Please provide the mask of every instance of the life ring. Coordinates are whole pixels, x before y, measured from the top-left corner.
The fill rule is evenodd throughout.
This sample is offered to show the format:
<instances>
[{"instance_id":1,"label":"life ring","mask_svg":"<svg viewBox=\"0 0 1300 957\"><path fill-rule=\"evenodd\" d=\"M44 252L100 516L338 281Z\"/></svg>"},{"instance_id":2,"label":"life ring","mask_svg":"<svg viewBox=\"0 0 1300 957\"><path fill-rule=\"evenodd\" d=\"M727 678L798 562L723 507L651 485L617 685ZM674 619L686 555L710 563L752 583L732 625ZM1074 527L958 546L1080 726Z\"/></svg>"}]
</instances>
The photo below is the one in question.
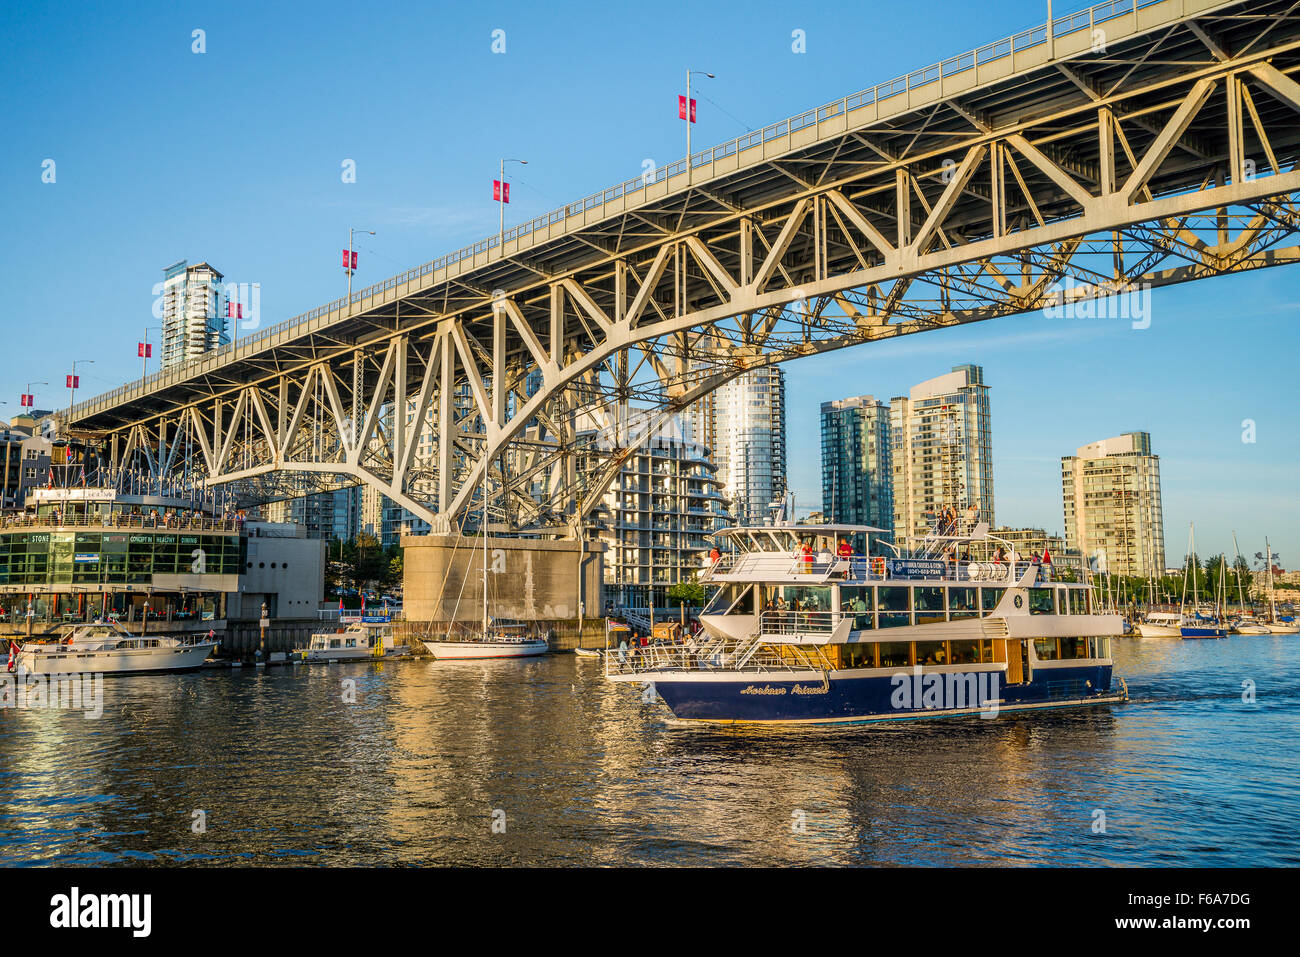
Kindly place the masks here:
<instances>
[{"instance_id":1,"label":"life ring","mask_svg":"<svg viewBox=\"0 0 1300 957\"><path fill-rule=\"evenodd\" d=\"M878 556L872 559L872 565L873 573L880 577L884 576L886 567L884 557Z\"/></svg>"}]
</instances>

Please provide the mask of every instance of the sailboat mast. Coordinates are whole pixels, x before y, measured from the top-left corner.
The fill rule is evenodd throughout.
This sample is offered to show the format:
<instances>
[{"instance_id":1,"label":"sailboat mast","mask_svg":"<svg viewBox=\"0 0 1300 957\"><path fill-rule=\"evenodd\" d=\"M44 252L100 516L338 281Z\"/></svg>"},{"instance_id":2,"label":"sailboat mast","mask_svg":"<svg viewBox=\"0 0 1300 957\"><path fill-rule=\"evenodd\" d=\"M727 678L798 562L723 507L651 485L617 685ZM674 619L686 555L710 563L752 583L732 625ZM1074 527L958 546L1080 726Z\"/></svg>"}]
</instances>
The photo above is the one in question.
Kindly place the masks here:
<instances>
[{"instance_id":1,"label":"sailboat mast","mask_svg":"<svg viewBox=\"0 0 1300 957\"><path fill-rule=\"evenodd\" d=\"M1239 604L1241 613L1245 614L1244 594L1243 590L1241 572L1241 557L1238 544L1234 530L1232 534L1234 546L1234 565L1236 572L1238 582Z\"/></svg>"},{"instance_id":2,"label":"sailboat mast","mask_svg":"<svg viewBox=\"0 0 1300 957\"><path fill-rule=\"evenodd\" d=\"M1269 621L1276 622L1276 615L1272 571L1272 567L1271 546L1266 536L1266 544L1265 559L1267 571L1267 576L1269 599L1270 614Z\"/></svg>"},{"instance_id":3,"label":"sailboat mast","mask_svg":"<svg viewBox=\"0 0 1300 957\"><path fill-rule=\"evenodd\" d=\"M484 472L482 522L483 551L482 560L482 592L483 596L482 611L482 635L485 640L488 636L488 580L487 573L488 551L488 494L487 469L485 465Z\"/></svg>"}]
</instances>

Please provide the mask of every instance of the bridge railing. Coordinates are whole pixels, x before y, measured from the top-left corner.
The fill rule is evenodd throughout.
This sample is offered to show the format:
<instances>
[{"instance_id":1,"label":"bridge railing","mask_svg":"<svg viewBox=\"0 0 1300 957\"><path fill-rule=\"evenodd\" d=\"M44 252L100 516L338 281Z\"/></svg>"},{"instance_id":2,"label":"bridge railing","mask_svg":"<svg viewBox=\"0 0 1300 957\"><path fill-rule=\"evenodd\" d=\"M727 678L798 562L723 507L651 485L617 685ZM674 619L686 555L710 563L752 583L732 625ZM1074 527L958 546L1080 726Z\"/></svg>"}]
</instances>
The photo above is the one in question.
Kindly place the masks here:
<instances>
[{"instance_id":1,"label":"bridge railing","mask_svg":"<svg viewBox=\"0 0 1300 957\"><path fill-rule=\"evenodd\" d=\"M497 248L503 242L514 242L539 231L638 192L692 169L713 163L835 117L967 71L1046 42L1048 34L1046 23L846 96L668 164L507 229L503 235L488 238L360 290L207 353L187 364L167 369L72 406L67 414L74 419L97 406L110 405L129 394L146 392L172 375L187 377L209 363L220 364L252 346L291 329L355 305ZM1059 38L1127 14L1173 0L1109 0L1052 20L1053 34Z\"/></svg>"}]
</instances>

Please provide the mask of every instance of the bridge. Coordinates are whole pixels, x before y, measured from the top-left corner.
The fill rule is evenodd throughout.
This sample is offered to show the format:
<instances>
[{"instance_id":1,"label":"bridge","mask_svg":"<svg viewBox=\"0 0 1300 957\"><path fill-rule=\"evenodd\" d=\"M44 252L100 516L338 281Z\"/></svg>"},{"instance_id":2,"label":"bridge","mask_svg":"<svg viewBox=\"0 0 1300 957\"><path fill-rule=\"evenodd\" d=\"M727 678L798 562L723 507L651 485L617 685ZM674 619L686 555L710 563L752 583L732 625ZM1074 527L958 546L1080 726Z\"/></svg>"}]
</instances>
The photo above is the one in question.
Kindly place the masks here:
<instances>
[{"instance_id":1,"label":"bridge","mask_svg":"<svg viewBox=\"0 0 1300 957\"><path fill-rule=\"evenodd\" d=\"M109 463L231 486L248 504L365 482L444 532L485 510L494 527L574 538L629 454L673 416L730 379L759 366L903 335L1298 261L1300 12L1289 0L1115 0L1080 11L823 105L633 179L173 368L80 403L61 416L60 428L98 444Z\"/></svg>"}]
</instances>

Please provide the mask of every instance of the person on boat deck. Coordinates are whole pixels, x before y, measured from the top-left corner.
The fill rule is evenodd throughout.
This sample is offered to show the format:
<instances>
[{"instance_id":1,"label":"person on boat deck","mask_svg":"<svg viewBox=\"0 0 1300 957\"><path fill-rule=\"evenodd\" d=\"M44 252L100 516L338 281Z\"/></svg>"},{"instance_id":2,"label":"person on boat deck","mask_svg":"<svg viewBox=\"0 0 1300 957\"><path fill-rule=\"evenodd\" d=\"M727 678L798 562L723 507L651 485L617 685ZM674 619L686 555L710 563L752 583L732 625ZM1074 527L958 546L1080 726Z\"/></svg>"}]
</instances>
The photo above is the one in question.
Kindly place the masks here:
<instances>
[{"instance_id":1,"label":"person on boat deck","mask_svg":"<svg viewBox=\"0 0 1300 957\"><path fill-rule=\"evenodd\" d=\"M1002 564L1006 563L1007 559L1005 548L1003 546L999 545L995 551L993 560L995 564Z\"/></svg>"},{"instance_id":2,"label":"person on boat deck","mask_svg":"<svg viewBox=\"0 0 1300 957\"><path fill-rule=\"evenodd\" d=\"M814 557L811 545L805 540L799 545L799 554L802 560L802 564L804 573L811 573L813 569L813 565Z\"/></svg>"},{"instance_id":3,"label":"person on boat deck","mask_svg":"<svg viewBox=\"0 0 1300 957\"><path fill-rule=\"evenodd\" d=\"M1041 557L1039 553L1036 548L1031 550L1031 564L1036 565L1041 565Z\"/></svg>"},{"instance_id":4,"label":"person on boat deck","mask_svg":"<svg viewBox=\"0 0 1300 957\"><path fill-rule=\"evenodd\" d=\"M972 529L977 522L979 515L979 507L973 504L968 507L966 514L967 527Z\"/></svg>"},{"instance_id":5,"label":"person on boat deck","mask_svg":"<svg viewBox=\"0 0 1300 957\"><path fill-rule=\"evenodd\" d=\"M709 550L709 561L711 565L715 565L721 558L721 553L716 545Z\"/></svg>"},{"instance_id":6,"label":"person on boat deck","mask_svg":"<svg viewBox=\"0 0 1300 957\"><path fill-rule=\"evenodd\" d=\"M618 659L620 663L625 663L627 658L628 644L626 637L622 637L619 642L618 649Z\"/></svg>"},{"instance_id":7,"label":"person on boat deck","mask_svg":"<svg viewBox=\"0 0 1300 957\"><path fill-rule=\"evenodd\" d=\"M837 550L838 558L847 560L852 558L853 554L852 547L846 538L841 537Z\"/></svg>"},{"instance_id":8,"label":"person on boat deck","mask_svg":"<svg viewBox=\"0 0 1300 957\"><path fill-rule=\"evenodd\" d=\"M817 556L817 563L829 566L833 559L829 544L829 540L823 539L820 545L820 550Z\"/></svg>"}]
</instances>

